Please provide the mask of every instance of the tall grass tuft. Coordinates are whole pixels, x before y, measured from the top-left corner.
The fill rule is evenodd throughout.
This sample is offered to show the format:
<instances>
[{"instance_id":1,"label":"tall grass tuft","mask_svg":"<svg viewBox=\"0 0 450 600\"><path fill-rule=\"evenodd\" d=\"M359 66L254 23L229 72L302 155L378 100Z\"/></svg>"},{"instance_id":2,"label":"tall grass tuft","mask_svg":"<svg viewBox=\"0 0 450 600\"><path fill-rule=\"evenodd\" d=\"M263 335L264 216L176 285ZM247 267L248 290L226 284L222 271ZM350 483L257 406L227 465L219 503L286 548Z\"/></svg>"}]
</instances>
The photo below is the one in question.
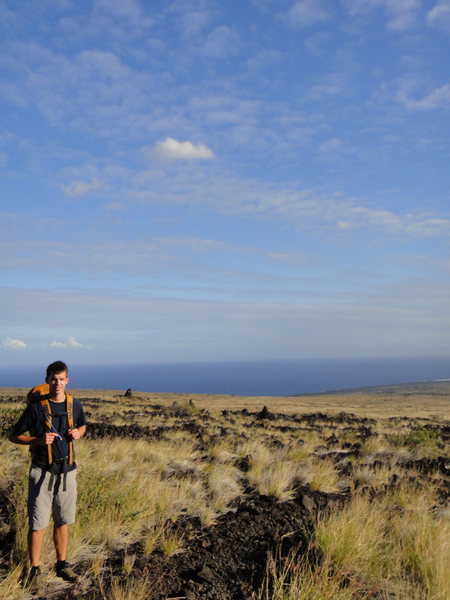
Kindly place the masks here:
<instances>
[{"instance_id":1,"label":"tall grass tuft","mask_svg":"<svg viewBox=\"0 0 450 600\"><path fill-rule=\"evenodd\" d=\"M334 461L332 459L315 457L309 462L307 472L307 479L312 489L327 492L333 492L339 490L339 485L340 477Z\"/></svg>"},{"instance_id":2,"label":"tall grass tuft","mask_svg":"<svg viewBox=\"0 0 450 600\"><path fill-rule=\"evenodd\" d=\"M341 511L323 520L319 520L316 531L316 541L326 564L334 564L339 571L363 573L372 580L383 576L387 568L386 557L390 555L390 545L387 534L386 512L383 505L379 503L372 503L367 495L355 496L350 504Z\"/></svg>"},{"instance_id":3,"label":"tall grass tuft","mask_svg":"<svg viewBox=\"0 0 450 600\"><path fill-rule=\"evenodd\" d=\"M404 480L386 494L370 498L368 494L355 495L350 503L341 511L318 517L315 532L315 538L311 546L315 559L308 562L308 555L299 560L293 555L285 562L270 559L264 585L258 596L258 600L316 600L376 598L381 599L395 598L399 600L447 600L450 596L450 524L445 512L435 510L436 491L430 484L420 485Z\"/></svg>"},{"instance_id":4,"label":"tall grass tuft","mask_svg":"<svg viewBox=\"0 0 450 600\"><path fill-rule=\"evenodd\" d=\"M347 585L343 585L343 576L332 572L322 567L314 569L305 557L299 560L294 552L287 559L280 561L271 556L267 563L265 580L260 590L254 594L254 600L356 600L355 591Z\"/></svg>"},{"instance_id":5,"label":"tall grass tuft","mask_svg":"<svg viewBox=\"0 0 450 600\"><path fill-rule=\"evenodd\" d=\"M108 600L148 600L151 596L152 587L148 579L149 578L127 578L125 582L120 578L114 578L112 581L111 586L104 598L108 598Z\"/></svg>"},{"instance_id":6,"label":"tall grass tuft","mask_svg":"<svg viewBox=\"0 0 450 600\"><path fill-rule=\"evenodd\" d=\"M23 600L24 596L24 592L21 581L22 574L25 567L24 563L19 563L12 568L6 576L0 579L0 598L11 600Z\"/></svg>"}]
</instances>

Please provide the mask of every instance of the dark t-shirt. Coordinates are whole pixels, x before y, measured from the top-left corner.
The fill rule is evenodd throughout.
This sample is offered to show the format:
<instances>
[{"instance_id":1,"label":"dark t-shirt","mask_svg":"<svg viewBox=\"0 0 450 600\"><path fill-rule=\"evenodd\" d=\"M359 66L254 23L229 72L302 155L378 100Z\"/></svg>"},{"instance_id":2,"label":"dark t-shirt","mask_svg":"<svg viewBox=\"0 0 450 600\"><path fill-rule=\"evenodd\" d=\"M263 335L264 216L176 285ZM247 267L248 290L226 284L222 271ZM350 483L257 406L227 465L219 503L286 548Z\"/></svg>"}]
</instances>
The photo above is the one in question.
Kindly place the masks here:
<instances>
[{"instance_id":1,"label":"dark t-shirt","mask_svg":"<svg viewBox=\"0 0 450 600\"><path fill-rule=\"evenodd\" d=\"M54 462L68 456L69 450L68 420L67 419L66 402L54 402L50 401L50 408L52 415L52 425L60 435L62 439L55 438L52 447L52 455ZM33 401L24 411L15 425L13 429L15 435L22 435L29 432L39 437L45 433L46 429L45 420L43 410L39 401ZM47 446L38 445L33 447L32 458L33 464L42 467L48 467L48 457ZM84 412L80 401L75 398L73 400L73 410L74 428L78 428L86 424ZM69 470L75 468L75 462L74 464Z\"/></svg>"}]
</instances>

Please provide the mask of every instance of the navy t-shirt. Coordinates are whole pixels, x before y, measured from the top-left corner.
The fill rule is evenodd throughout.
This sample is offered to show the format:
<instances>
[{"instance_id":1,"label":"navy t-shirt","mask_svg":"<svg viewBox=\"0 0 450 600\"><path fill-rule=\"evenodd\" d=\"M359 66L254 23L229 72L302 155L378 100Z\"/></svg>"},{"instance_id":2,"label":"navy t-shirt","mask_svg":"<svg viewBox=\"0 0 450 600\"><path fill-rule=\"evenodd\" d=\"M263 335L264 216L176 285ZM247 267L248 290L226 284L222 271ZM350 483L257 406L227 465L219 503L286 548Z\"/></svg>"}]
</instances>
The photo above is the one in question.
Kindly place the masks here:
<instances>
[{"instance_id":1,"label":"navy t-shirt","mask_svg":"<svg viewBox=\"0 0 450 600\"><path fill-rule=\"evenodd\" d=\"M68 423L66 406L66 402L54 402L50 401L50 408L52 416L52 425L60 435L62 439L55 438L52 444L52 456L54 461L68 456L70 436L68 434ZM44 434L47 430L46 423L43 410L39 401L33 401L24 411L15 425L13 429L15 435L22 435L29 432L38 437ZM32 461L34 465L42 467L48 467L48 458L47 445L37 445L33 447L32 457ZM84 412L80 401L75 398L73 400L73 410L74 428L78 428L86 424ZM71 468L69 465L69 470L75 468L75 463Z\"/></svg>"}]
</instances>

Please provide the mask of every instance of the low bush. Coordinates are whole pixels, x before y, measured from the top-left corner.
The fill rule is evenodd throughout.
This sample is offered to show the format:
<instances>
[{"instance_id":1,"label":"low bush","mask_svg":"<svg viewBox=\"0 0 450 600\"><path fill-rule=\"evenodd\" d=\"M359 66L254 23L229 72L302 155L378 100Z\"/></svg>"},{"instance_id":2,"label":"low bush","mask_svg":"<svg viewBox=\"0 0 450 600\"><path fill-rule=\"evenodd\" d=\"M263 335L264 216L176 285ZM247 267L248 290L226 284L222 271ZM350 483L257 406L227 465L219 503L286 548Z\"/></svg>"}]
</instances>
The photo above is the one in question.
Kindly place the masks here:
<instances>
[{"instance_id":1,"label":"low bush","mask_svg":"<svg viewBox=\"0 0 450 600\"><path fill-rule=\"evenodd\" d=\"M443 446L438 432L424 425L419 425L410 431L405 433L393 433L388 435L388 439L393 446L398 447L405 447L409 450L415 452L421 451L424 454L430 456L438 456Z\"/></svg>"}]
</instances>

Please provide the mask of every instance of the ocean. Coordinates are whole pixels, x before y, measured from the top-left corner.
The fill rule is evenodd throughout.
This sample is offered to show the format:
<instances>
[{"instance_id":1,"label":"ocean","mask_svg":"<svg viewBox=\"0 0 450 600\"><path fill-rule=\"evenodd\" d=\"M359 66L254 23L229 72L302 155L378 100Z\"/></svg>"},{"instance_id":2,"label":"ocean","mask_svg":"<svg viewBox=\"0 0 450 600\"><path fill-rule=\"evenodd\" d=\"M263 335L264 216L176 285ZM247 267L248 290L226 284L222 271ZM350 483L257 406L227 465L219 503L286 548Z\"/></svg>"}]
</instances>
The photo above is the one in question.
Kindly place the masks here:
<instances>
[{"instance_id":1,"label":"ocean","mask_svg":"<svg viewBox=\"0 0 450 600\"><path fill-rule=\"evenodd\" d=\"M70 387L82 389L108 389L125 390L130 388L134 391L149 392L199 393L270 396L284 396L325 392L351 388L450 379L450 358L428 358L322 359L255 361L229 361L225 362L94 366L87 366L70 364ZM41 368L12 368L0 367L0 387L30 387L42 381L46 365Z\"/></svg>"}]
</instances>

